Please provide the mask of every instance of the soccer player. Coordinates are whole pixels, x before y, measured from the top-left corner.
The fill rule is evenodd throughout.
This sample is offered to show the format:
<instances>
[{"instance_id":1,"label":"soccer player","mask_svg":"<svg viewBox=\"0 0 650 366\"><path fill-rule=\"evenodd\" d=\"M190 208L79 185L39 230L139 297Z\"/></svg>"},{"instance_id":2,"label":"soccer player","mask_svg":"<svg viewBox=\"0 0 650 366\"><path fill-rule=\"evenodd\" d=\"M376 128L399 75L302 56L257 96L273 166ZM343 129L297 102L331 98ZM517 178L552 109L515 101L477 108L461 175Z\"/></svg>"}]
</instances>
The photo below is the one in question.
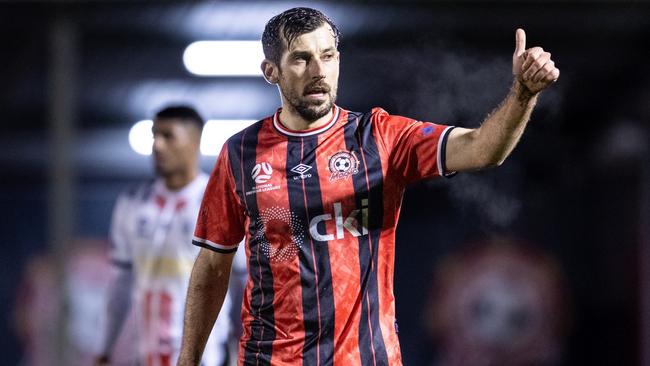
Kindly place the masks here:
<instances>
[{"instance_id":1,"label":"soccer player","mask_svg":"<svg viewBox=\"0 0 650 366\"><path fill-rule=\"evenodd\" d=\"M119 197L114 209L111 228L111 257L114 273L108 296L107 324L101 354L96 360L96 365L110 365L110 355L121 328L124 323L133 297L139 357L139 364L143 366L167 366L175 363L180 349L185 299L192 266L200 248L190 244L202 197L209 177L199 169L199 151L203 120L195 110L186 106L172 106L157 112L153 124L153 157L157 178L135 187ZM203 358L204 366L222 366L227 360L226 342L230 331L229 314L230 301L227 296Z\"/></svg>"},{"instance_id":2,"label":"soccer player","mask_svg":"<svg viewBox=\"0 0 650 366\"><path fill-rule=\"evenodd\" d=\"M292 8L272 18L266 25L262 38L265 57L261 65L266 81L278 86L282 103L277 112L231 137L222 149L205 192L195 232L194 244L203 247L194 265L188 293L182 349L179 365L197 365L212 323L224 298L232 255L244 235L249 272L242 313L244 331L240 342L239 365L401 365L401 358L396 326L393 281L396 228L402 195L407 184L423 179L500 165L511 152L523 132L540 91L557 81L559 73L548 53L538 47L526 49L524 30L517 30L512 67L514 78L508 97L475 129L455 128L388 114L379 107L365 113L349 111L335 104L339 72L338 29L328 17L313 8Z\"/></svg>"}]
</instances>

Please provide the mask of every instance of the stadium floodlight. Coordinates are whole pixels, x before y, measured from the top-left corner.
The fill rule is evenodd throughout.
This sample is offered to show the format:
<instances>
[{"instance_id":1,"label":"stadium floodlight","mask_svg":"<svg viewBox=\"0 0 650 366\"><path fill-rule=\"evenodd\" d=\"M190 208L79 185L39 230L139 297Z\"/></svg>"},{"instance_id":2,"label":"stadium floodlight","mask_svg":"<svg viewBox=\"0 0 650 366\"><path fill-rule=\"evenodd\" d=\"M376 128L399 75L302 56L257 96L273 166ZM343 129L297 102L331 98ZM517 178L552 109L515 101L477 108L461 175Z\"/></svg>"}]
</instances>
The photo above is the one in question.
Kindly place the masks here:
<instances>
[{"instance_id":1,"label":"stadium floodlight","mask_svg":"<svg viewBox=\"0 0 650 366\"><path fill-rule=\"evenodd\" d=\"M132 149L137 153L141 155L151 155L152 151L153 143L153 135L152 131L153 121L151 120L142 120L135 123L130 130L128 135L129 143Z\"/></svg>"},{"instance_id":2,"label":"stadium floodlight","mask_svg":"<svg viewBox=\"0 0 650 366\"><path fill-rule=\"evenodd\" d=\"M218 155L224 143L229 137L256 122L256 120L208 120L204 127L200 147L202 155L210 156L214 156Z\"/></svg>"},{"instance_id":3,"label":"stadium floodlight","mask_svg":"<svg viewBox=\"0 0 650 366\"><path fill-rule=\"evenodd\" d=\"M201 155L214 156L218 155L224 143L229 137L256 122L256 120L208 120L204 126L200 144ZM137 153L141 155L151 155L153 145L152 120L142 120L135 123L130 130L128 138L131 148Z\"/></svg>"},{"instance_id":4,"label":"stadium floodlight","mask_svg":"<svg viewBox=\"0 0 650 366\"><path fill-rule=\"evenodd\" d=\"M183 56L183 61L187 70L193 74L201 76L262 76L262 72L260 66L264 56L261 43L260 41L197 41L190 44L185 50Z\"/></svg>"}]
</instances>

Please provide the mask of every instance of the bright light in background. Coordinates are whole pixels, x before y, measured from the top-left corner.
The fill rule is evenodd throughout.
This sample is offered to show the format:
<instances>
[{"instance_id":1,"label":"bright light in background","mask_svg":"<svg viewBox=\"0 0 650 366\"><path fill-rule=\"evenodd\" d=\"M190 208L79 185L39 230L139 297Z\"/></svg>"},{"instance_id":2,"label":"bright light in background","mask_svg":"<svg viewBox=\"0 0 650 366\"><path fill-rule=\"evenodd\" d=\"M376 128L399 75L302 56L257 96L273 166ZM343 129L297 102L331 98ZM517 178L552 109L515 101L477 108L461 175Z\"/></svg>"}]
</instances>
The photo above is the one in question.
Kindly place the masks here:
<instances>
[{"instance_id":1,"label":"bright light in background","mask_svg":"<svg viewBox=\"0 0 650 366\"><path fill-rule=\"evenodd\" d=\"M223 145L229 137L256 122L256 120L208 120L205 125L203 131L200 148L203 155L214 156L218 155Z\"/></svg>"},{"instance_id":2,"label":"bright light in background","mask_svg":"<svg viewBox=\"0 0 650 366\"><path fill-rule=\"evenodd\" d=\"M256 120L208 120L204 126L200 146L201 155L215 156L219 153L224 143L229 137L256 122ZM153 143L153 136L152 132L153 120L143 120L134 124L129 133L129 143L132 149L137 153L143 155L151 155Z\"/></svg>"},{"instance_id":3,"label":"bright light in background","mask_svg":"<svg viewBox=\"0 0 650 366\"><path fill-rule=\"evenodd\" d=\"M262 76L260 65L264 57L262 46L260 41L198 41L189 45L185 50L183 56L183 61L185 66L188 71L196 75L205 76Z\"/></svg>"},{"instance_id":4,"label":"bright light in background","mask_svg":"<svg viewBox=\"0 0 650 366\"><path fill-rule=\"evenodd\" d=\"M128 138L131 148L137 153L143 155L151 155L152 151L153 141L153 135L152 131L153 121L151 120L141 120L134 124L134 126L130 129Z\"/></svg>"}]
</instances>

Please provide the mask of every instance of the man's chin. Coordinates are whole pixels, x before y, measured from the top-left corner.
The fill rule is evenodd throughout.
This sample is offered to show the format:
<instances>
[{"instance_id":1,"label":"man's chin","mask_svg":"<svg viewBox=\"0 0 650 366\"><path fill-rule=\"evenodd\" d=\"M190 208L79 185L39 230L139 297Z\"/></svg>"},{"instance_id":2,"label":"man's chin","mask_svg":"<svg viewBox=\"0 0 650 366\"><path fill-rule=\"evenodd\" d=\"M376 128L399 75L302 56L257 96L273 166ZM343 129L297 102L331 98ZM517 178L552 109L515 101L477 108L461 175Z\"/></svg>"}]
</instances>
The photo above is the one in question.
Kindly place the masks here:
<instances>
[{"instance_id":1,"label":"man's chin","mask_svg":"<svg viewBox=\"0 0 650 366\"><path fill-rule=\"evenodd\" d=\"M315 121L327 115L332 107L332 103L330 102L324 101L315 106L313 102L309 105L304 105L296 108L297 112L301 115L301 117L310 122Z\"/></svg>"},{"instance_id":2,"label":"man's chin","mask_svg":"<svg viewBox=\"0 0 650 366\"><path fill-rule=\"evenodd\" d=\"M156 175L162 177L169 175L169 169L166 169L164 166L156 165L155 164L154 168Z\"/></svg>"}]
</instances>

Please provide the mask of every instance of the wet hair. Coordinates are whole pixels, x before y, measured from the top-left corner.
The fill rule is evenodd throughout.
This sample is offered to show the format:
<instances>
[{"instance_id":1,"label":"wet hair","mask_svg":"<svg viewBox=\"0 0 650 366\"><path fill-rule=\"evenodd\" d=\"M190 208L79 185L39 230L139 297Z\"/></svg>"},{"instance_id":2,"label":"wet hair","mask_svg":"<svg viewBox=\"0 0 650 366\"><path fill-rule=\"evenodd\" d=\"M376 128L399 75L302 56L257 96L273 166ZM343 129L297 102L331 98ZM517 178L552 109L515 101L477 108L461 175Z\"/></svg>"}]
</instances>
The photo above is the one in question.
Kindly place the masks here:
<instances>
[{"instance_id":1,"label":"wet hair","mask_svg":"<svg viewBox=\"0 0 650 366\"><path fill-rule=\"evenodd\" d=\"M156 113L155 118L160 120L165 119L176 119L184 123L187 123L193 125L198 128L199 131L202 131L204 124L204 120L197 111L193 108L189 106L183 105L177 105L173 106L169 106L163 109Z\"/></svg>"},{"instance_id":2,"label":"wet hair","mask_svg":"<svg viewBox=\"0 0 650 366\"><path fill-rule=\"evenodd\" d=\"M303 7L297 7L285 11L269 20L266 25L262 37L262 42L264 54L267 59L279 66L281 57L285 47L289 48L294 40L303 34L311 32L327 23L332 29L335 40L335 45L338 47L340 33L337 27L331 19L321 12L315 9Z\"/></svg>"}]
</instances>

